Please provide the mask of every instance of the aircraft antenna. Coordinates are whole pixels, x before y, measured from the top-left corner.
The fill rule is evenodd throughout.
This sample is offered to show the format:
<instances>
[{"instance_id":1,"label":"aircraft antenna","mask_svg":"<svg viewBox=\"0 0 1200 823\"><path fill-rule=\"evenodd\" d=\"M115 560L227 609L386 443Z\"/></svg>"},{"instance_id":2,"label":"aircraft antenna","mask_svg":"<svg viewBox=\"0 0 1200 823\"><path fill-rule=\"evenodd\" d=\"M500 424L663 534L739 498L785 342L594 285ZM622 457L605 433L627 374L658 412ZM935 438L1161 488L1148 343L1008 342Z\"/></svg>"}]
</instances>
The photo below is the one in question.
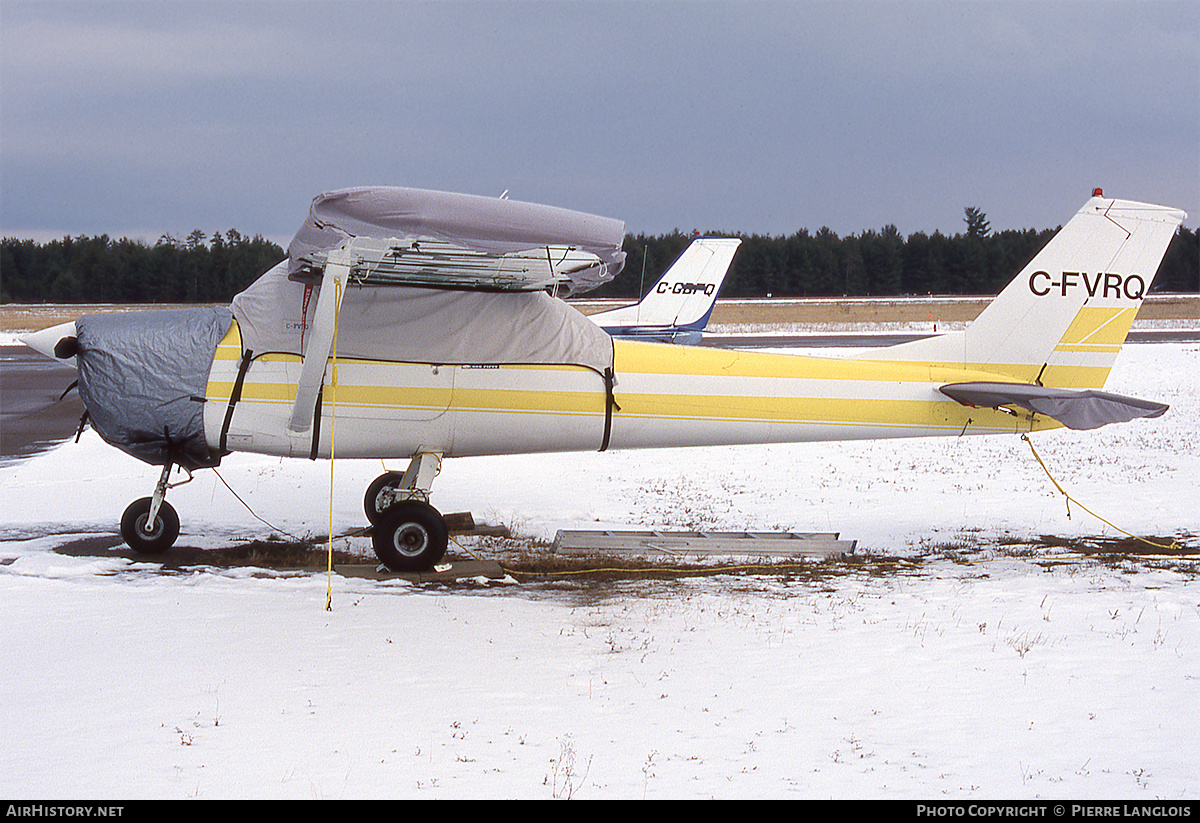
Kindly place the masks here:
<instances>
[{"instance_id":1,"label":"aircraft antenna","mask_svg":"<svg viewBox=\"0 0 1200 823\"><path fill-rule=\"evenodd\" d=\"M643 264L641 274L641 279L639 287L639 307L636 314L636 318L640 321L640 309L641 301L644 296L644 284L648 251L648 245L644 243L643 250Z\"/></svg>"}]
</instances>

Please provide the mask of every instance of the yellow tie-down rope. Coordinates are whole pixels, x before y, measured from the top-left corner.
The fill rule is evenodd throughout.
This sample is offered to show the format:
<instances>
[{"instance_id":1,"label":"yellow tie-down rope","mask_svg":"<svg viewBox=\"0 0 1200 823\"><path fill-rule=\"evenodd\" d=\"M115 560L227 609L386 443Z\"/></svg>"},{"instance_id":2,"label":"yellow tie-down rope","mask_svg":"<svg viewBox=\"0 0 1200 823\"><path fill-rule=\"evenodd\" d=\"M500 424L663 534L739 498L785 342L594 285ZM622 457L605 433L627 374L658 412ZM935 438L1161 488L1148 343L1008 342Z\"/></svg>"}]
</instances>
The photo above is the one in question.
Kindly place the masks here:
<instances>
[{"instance_id":1,"label":"yellow tie-down rope","mask_svg":"<svg viewBox=\"0 0 1200 823\"><path fill-rule=\"evenodd\" d=\"M1167 550L1176 550L1180 548L1180 544L1174 539L1170 545L1160 544L1134 534L1119 527L1089 509L1066 492L1050 472L1035 449L1031 440L1024 432L1021 437L1029 446L1034 457L1053 484L1066 499L1067 503L1067 515L1070 519L1070 503L1073 502L1080 508L1097 519L1118 531L1136 540L1156 548Z\"/></svg>"},{"instance_id":2,"label":"yellow tie-down rope","mask_svg":"<svg viewBox=\"0 0 1200 823\"><path fill-rule=\"evenodd\" d=\"M334 500L334 454L336 438L336 388L338 380L337 367L337 345L340 314L341 284L335 279L333 283L335 288L334 327L333 344L330 357L332 362L330 385L330 416L331 424L329 461L330 465L329 524L327 570L327 587L326 610L331 612L333 552ZM314 425L319 425L319 420L314 420Z\"/></svg>"}]
</instances>

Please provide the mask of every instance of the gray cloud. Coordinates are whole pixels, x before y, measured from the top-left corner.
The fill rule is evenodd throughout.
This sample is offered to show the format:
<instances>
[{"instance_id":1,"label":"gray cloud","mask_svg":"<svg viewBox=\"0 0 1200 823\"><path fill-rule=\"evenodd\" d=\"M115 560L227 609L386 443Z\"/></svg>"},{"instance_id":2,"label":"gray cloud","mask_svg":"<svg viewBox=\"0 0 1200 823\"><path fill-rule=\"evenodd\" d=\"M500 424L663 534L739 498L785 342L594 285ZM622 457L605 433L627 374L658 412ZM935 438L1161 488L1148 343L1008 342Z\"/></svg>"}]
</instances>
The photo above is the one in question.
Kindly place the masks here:
<instances>
[{"instance_id":1,"label":"gray cloud","mask_svg":"<svg viewBox=\"0 0 1200 823\"><path fill-rule=\"evenodd\" d=\"M11 233L187 234L193 227L288 237L319 190L373 183L509 195L620 217L634 233L698 229L780 234L826 225L843 234L894 223L903 231L961 231L964 205L984 208L994 227L1050 227L1066 220L1096 184L1117 196L1156 200L1200 213L1200 11L1187 2L1108 3L908 2L184 3L4 2L0 17L0 231Z\"/></svg>"}]
</instances>

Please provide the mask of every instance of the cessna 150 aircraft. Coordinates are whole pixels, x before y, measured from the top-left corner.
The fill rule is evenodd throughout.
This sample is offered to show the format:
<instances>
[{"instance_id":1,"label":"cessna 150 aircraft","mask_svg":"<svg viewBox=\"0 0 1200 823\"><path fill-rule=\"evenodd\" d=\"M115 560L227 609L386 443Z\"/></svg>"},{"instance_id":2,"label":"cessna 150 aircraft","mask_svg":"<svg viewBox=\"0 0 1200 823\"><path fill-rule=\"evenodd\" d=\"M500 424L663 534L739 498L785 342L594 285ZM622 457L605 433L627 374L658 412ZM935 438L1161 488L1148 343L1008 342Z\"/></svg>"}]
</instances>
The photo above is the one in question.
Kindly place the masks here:
<instances>
[{"instance_id":1,"label":"cessna 150 aircraft","mask_svg":"<svg viewBox=\"0 0 1200 823\"><path fill-rule=\"evenodd\" d=\"M1166 406L1100 391L1183 214L1162 206L1105 198L1099 189L967 329L842 359L672 345L615 338L556 296L583 291L613 277L624 264L622 222L543 205L378 186L320 194L282 262L233 299L232 306L89 316L27 337L28 346L77 363L79 389L92 424L105 440L148 463L163 466L154 494L131 504L122 519L122 536L136 551L163 552L178 537L179 517L164 499L171 470L211 467L234 450L310 458L409 458L407 471L383 474L368 488L364 503L379 560L394 571L428 568L441 558L447 545L446 525L428 497L443 458L471 455L1022 432L1065 426L1082 429L1164 413Z\"/></svg>"}]
</instances>

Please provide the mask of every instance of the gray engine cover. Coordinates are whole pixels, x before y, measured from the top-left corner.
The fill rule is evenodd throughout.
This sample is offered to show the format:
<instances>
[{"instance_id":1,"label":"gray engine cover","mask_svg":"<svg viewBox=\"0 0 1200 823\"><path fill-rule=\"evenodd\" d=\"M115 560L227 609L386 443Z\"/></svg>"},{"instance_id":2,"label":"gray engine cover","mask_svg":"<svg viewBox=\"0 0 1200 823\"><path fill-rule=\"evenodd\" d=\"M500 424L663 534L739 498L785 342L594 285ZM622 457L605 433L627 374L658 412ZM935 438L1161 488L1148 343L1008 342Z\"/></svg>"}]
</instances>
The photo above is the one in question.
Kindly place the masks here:
<instances>
[{"instance_id":1,"label":"gray engine cover","mask_svg":"<svg viewBox=\"0 0 1200 823\"><path fill-rule=\"evenodd\" d=\"M221 456L210 451L204 437L203 406L208 377L216 347L231 326L232 314L226 307L199 307L193 308L90 315L77 319L79 390L92 425L105 441L154 466L172 463L189 469L218 465Z\"/></svg>"}]
</instances>

